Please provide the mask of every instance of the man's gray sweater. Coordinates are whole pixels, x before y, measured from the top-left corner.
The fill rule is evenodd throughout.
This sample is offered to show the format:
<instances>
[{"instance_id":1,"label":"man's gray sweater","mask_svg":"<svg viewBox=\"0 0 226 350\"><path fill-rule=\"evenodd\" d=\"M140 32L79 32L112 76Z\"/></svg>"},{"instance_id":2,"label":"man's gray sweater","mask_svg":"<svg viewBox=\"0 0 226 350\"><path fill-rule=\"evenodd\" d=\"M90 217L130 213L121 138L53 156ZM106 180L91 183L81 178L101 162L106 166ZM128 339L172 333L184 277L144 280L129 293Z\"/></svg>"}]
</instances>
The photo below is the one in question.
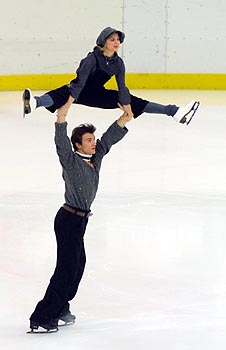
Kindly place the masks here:
<instances>
[{"instance_id":1,"label":"man's gray sweater","mask_svg":"<svg viewBox=\"0 0 226 350\"><path fill-rule=\"evenodd\" d=\"M63 169L63 178L65 182L65 202L70 206L84 210L89 210L97 192L99 181L99 175L102 159L109 151L112 145L116 143L122 139L128 131L126 127L122 128L115 121L102 136L100 140L97 140L96 149L96 153L92 156L91 161L95 168L93 168L88 164L78 155L73 151L71 142L67 135L67 122L57 124L55 124L55 143L58 156Z\"/></svg>"}]
</instances>

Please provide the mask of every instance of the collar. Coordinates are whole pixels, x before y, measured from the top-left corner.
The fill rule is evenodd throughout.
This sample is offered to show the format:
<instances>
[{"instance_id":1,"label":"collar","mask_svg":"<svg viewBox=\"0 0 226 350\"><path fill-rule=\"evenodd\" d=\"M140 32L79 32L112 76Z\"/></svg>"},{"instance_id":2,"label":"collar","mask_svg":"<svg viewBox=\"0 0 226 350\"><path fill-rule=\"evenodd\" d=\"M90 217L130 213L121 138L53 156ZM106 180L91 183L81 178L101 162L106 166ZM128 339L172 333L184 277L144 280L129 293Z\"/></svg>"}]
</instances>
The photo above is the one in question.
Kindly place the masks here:
<instances>
[{"instance_id":1,"label":"collar","mask_svg":"<svg viewBox=\"0 0 226 350\"><path fill-rule=\"evenodd\" d=\"M80 158L84 159L82 160L90 161L92 157L92 155L88 154L83 154L77 151L75 152Z\"/></svg>"},{"instance_id":2,"label":"collar","mask_svg":"<svg viewBox=\"0 0 226 350\"><path fill-rule=\"evenodd\" d=\"M98 56L104 57L104 58L108 56L105 56L102 49L97 46L95 46L93 50L94 53ZM118 57L118 53L116 51L112 57L108 57L109 61L110 60L114 60Z\"/></svg>"}]
</instances>

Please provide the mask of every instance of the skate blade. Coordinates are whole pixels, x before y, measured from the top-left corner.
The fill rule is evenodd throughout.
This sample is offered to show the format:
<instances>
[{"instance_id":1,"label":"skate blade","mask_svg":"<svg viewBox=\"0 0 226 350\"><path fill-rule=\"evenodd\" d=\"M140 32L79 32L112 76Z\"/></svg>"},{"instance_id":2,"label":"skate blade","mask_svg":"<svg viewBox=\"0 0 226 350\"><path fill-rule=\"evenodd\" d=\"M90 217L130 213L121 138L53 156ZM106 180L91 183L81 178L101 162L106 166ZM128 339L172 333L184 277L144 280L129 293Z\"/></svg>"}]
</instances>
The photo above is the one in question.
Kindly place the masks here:
<instances>
[{"instance_id":1,"label":"skate blade","mask_svg":"<svg viewBox=\"0 0 226 350\"><path fill-rule=\"evenodd\" d=\"M199 101L195 101L191 109L188 113L187 116L189 115L189 118L186 118L186 124L189 125L189 124L197 111L200 105L200 102Z\"/></svg>"},{"instance_id":2,"label":"skate blade","mask_svg":"<svg viewBox=\"0 0 226 350\"><path fill-rule=\"evenodd\" d=\"M46 334L57 333L59 329L58 328L49 330L41 328L42 329L31 329L31 330L26 332L26 334Z\"/></svg>"},{"instance_id":3,"label":"skate blade","mask_svg":"<svg viewBox=\"0 0 226 350\"><path fill-rule=\"evenodd\" d=\"M58 323L58 327L64 327L69 326L75 324L75 321L69 322L60 321L62 322Z\"/></svg>"}]
</instances>

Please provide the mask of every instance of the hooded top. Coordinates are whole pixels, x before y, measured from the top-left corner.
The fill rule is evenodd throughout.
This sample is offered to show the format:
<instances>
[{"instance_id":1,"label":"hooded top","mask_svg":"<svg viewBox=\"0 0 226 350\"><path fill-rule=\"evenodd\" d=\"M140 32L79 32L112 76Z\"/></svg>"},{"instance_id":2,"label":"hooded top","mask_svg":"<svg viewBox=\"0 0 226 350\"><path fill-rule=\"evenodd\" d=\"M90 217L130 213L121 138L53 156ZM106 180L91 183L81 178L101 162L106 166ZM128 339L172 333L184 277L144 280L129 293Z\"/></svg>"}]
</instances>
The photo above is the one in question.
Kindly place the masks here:
<instances>
[{"instance_id":1,"label":"hooded top","mask_svg":"<svg viewBox=\"0 0 226 350\"><path fill-rule=\"evenodd\" d=\"M104 72L108 78L109 81L112 76L115 76L118 87L118 91L119 101L124 105L131 104L131 99L129 91L125 84L125 66L123 61L116 52L112 57L107 60L106 56L104 56L103 51L97 45L93 51L89 53L84 59L82 59L78 68L76 71L77 75L76 79L72 80L69 86L70 93L75 99L77 101L83 89L89 87L90 83L89 78L93 78L92 77L98 69ZM102 87L102 82L97 79L93 79L92 86L94 85L95 89L100 87L100 83Z\"/></svg>"},{"instance_id":2,"label":"hooded top","mask_svg":"<svg viewBox=\"0 0 226 350\"><path fill-rule=\"evenodd\" d=\"M120 43L123 43L125 36L124 32L122 32L114 28L108 27L107 27L103 29L99 35L96 41L96 44L101 47L104 47L106 41L109 36L114 33L117 33L119 36Z\"/></svg>"}]
</instances>

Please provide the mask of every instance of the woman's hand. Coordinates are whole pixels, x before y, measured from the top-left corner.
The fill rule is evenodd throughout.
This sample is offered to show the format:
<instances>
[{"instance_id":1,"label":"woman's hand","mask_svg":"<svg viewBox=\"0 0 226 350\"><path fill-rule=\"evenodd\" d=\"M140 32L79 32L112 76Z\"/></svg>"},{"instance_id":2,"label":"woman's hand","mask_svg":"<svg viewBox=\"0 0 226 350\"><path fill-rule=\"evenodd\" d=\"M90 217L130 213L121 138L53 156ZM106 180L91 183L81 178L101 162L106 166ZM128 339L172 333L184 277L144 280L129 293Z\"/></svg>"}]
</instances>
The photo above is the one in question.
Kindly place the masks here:
<instances>
[{"instance_id":1,"label":"woman's hand","mask_svg":"<svg viewBox=\"0 0 226 350\"><path fill-rule=\"evenodd\" d=\"M131 105L130 104L126 105L121 105L119 102L118 104L119 108L123 110L123 112L126 112L131 119L133 117L133 113L131 107Z\"/></svg>"},{"instance_id":2,"label":"woman's hand","mask_svg":"<svg viewBox=\"0 0 226 350\"><path fill-rule=\"evenodd\" d=\"M123 105L122 105L118 103L119 108L124 112L119 118L117 121L118 125L123 128L124 128L127 122L131 121L133 115L129 114L128 114Z\"/></svg>"}]
</instances>

